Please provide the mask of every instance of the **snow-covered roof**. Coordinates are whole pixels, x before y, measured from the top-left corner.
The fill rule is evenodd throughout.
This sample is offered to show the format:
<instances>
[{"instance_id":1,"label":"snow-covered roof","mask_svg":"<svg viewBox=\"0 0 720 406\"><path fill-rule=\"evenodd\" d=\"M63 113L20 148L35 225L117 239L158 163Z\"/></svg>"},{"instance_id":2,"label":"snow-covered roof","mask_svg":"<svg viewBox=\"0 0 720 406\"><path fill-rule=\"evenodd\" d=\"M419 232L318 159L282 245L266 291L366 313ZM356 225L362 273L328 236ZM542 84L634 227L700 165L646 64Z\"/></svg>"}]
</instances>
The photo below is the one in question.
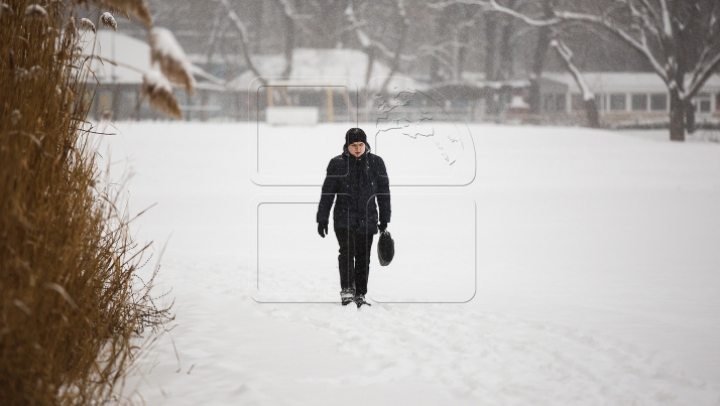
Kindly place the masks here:
<instances>
[{"instance_id":1,"label":"snow-covered roof","mask_svg":"<svg viewBox=\"0 0 720 406\"><path fill-rule=\"evenodd\" d=\"M87 55L93 54L101 57L105 61L95 58L92 63L92 69L99 82L105 84L111 83L120 84L142 84L143 73L151 69L150 56L150 46L145 42L121 33L103 29L99 29L96 35L87 30L83 35L83 53ZM195 65L190 65L191 72L197 79L201 78L214 83L198 83L197 88L212 88L216 90L223 90L220 80L205 72L199 67ZM118 61L118 66L113 65L108 61Z\"/></svg>"},{"instance_id":2,"label":"snow-covered roof","mask_svg":"<svg viewBox=\"0 0 720 406\"><path fill-rule=\"evenodd\" d=\"M584 78L591 90L596 93L634 93L632 92L645 93L656 92L661 93L667 91L667 87L659 76L654 73L632 72L582 72ZM570 93L580 93L580 90L572 76L568 73L543 73L542 77L548 79L565 84L570 87ZM714 75L708 79L703 88L709 91L720 91L720 76Z\"/></svg>"},{"instance_id":3,"label":"snow-covered roof","mask_svg":"<svg viewBox=\"0 0 720 406\"><path fill-rule=\"evenodd\" d=\"M145 42L131 37L121 33L100 29L95 36L90 30L84 33L85 44L83 53L87 55L94 54L106 59L128 65L135 69L124 66L115 66L108 62L95 59L92 64L92 70L100 83L137 84L142 84L142 72L150 70L150 46ZM94 36L97 41L92 41Z\"/></svg>"},{"instance_id":4,"label":"snow-covered roof","mask_svg":"<svg viewBox=\"0 0 720 406\"><path fill-rule=\"evenodd\" d=\"M390 67L377 60L373 62L370 81L366 85L365 81L368 58L367 54L359 50L349 49L320 49L298 48L293 51L292 68L288 79L282 83L314 84L344 86L351 90L357 89L375 91L380 90L385 79L390 74ZM253 63L261 75L266 78L272 83L274 78L279 78L285 67L285 57L279 53L271 55L261 55L252 57ZM240 91L255 91L261 84L257 77L252 71L248 70L228 83L228 88ZM415 90L424 90L425 86L406 76L396 73L388 85L389 89L397 88L406 89L411 87Z\"/></svg>"}]
</instances>

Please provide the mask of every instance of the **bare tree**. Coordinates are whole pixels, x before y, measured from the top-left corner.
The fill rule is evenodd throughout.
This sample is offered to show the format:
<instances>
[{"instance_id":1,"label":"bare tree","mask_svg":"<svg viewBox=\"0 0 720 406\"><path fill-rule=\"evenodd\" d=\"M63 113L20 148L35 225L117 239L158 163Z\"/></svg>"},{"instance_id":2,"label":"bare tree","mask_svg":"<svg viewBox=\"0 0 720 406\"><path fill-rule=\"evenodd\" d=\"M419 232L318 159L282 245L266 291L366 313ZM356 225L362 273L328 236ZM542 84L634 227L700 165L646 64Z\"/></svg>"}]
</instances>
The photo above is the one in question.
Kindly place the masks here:
<instances>
[{"instance_id":1,"label":"bare tree","mask_svg":"<svg viewBox=\"0 0 720 406\"><path fill-rule=\"evenodd\" d=\"M285 66L281 75L282 78L287 79L289 78L292 70L293 51L295 47L295 11L293 6L289 0L275 0L278 7L282 12L283 20L283 27L285 31L284 40L284 48Z\"/></svg>"},{"instance_id":2,"label":"bare tree","mask_svg":"<svg viewBox=\"0 0 720 406\"><path fill-rule=\"evenodd\" d=\"M390 72L383 82L381 87L384 92L390 81L400 68L401 59L414 59L403 55L403 51L407 42L407 36L410 24L403 0L393 0L393 13L381 22L380 36L375 36L370 34L367 29L370 24L369 20L355 10L352 0L344 12L347 23L347 30L355 33L357 40L368 57L365 81L369 82L372 76L372 68L377 57L382 56L390 61ZM384 43L386 33L392 25L398 25L397 41L394 52ZM362 7L380 7L381 5L373 2L363 3Z\"/></svg>"},{"instance_id":3,"label":"bare tree","mask_svg":"<svg viewBox=\"0 0 720 406\"><path fill-rule=\"evenodd\" d=\"M276 5L281 12L282 18L282 27L284 30L284 37L283 52L285 59L285 66L281 74L281 78L288 79L292 71L294 50L299 42L300 32L311 35L316 34L304 23L314 16L307 14L301 14L298 9L301 5L300 0L275 0Z\"/></svg>"},{"instance_id":4,"label":"bare tree","mask_svg":"<svg viewBox=\"0 0 720 406\"><path fill-rule=\"evenodd\" d=\"M499 52L498 59L499 59L498 70L495 76L497 80L506 80L512 78L514 73L514 59L513 50L514 48L512 44L513 34L516 30L514 19L505 17L501 29ZM519 3L519 0L514 0L513 3L515 4Z\"/></svg>"},{"instance_id":5,"label":"bare tree","mask_svg":"<svg viewBox=\"0 0 720 406\"><path fill-rule=\"evenodd\" d=\"M314 23L310 27L313 33L314 45L319 48L333 48L339 43L344 44L343 37L347 32L346 27L347 23L346 16L346 9L351 6L353 1L349 0L316 0L305 2L310 14L314 16Z\"/></svg>"},{"instance_id":6,"label":"bare tree","mask_svg":"<svg viewBox=\"0 0 720 406\"><path fill-rule=\"evenodd\" d=\"M514 30L514 20L492 10L489 9L484 11L485 23L485 44L486 48L485 59L485 67L486 79L493 81L509 79L512 75L513 67L513 56L511 42ZM525 3L521 0L509 0L509 7L516 8Z\"/></svg>"},{"instance_id":7,"label":"bare tree","mask_svg":"<svg viewBox=\"0 0 720 406\"><path fill-rule=\"evenodd\" d=\"M604 7L594 11L552 8L552 16L548 18L534 18L504 5L499 4L497 0L460 1L464 3L482 4L489 9L507 14L522 20L528 24L539 27L563 26L570 23L591 26L601 29L633 48L649 62L655 72L664 81L670 95L670 140L683 141L687 124L691 130L694 124L694 116L690 107L692 99L699 91L707 80L720 65L720 35L717 30L720 25L720 2L715 0L618 0L603 3Z\"/></svg>"},{"instance_id":8,"label":"bare tree","mask_svg":"<svg viewBox=\"0 0 720 406\"><path fill-rule=\"evenodd\" d=\"M530 113L533 117L539 115L541 111L541 101L539 79L544 69L545 63L545 59L551 39L551 28L546 26L539 27L537 41L533 55L529 94L528 97L528 103L530 107ZM551 18L555 0L541 0L542 14L543 18Z\"/></svg>"},{"instance_id":9,"label":"bare tree","mask_svg":"<svg viewBox=\"0 0 720 406\"><path fill-rule=\"evenodd\" d=\"M383 83L381 88L383 93L386 91L390 81L400 67L400 61L402 52L405 46L410 25L410 24L404 4L404 0L395 0L395 6L400 23L400 32L394 55L390 63L390 71Z\"/></svg>"},{"instance_id":10,"label":"bare tree","mask_svg":"<svg viewBox=\"0 0 720 406\"><path fill-rule=\"evenodd\" d=\"M379 48L378 42L373 40L367 33L365 27L369 24L366 20L358 18L358 13L356 13L354 6L354 2L350 1L344 13L344 14L348 24L347 30L354 32L359 43L363 51L368 56L365 73L365 83L368 83L371 77L377 49Z\"/></svg>"},{"instance_id":11,"label":"bare tree","mask_svg":"<svg viewBox=\"0 0 720 406\"><path fill-rule=\"evenodd\" d=\"M238 36L238 44L247 66L260 81L264 85L268 84L266 80L253 63L250 53L250 46L248 41L249 35L248 30L245 24L236 13L228 0L216 0L225 9L228 18L231 22L233 27L237 30Z\"/></svg>"},{"instance_id":12,"label":"bare tree","mask_svg":"<svg viewBox=\"0 0 720 406\"><path fill-rule=\"evenodd\" d=\"M486 80L491 81L502 81L511 78L513 69L513 51L511 41L514 27L513 25L514 21L501 13L496 12L490 9L486 9L483 14L485 19L485 70ZM495 92L486 92L485 97L486 114L495 115L500 113L502 101L498 98L504 96ZM516 8L524 2L520 0L510 0L509 7Z\"/></svg>"}]
</instances>

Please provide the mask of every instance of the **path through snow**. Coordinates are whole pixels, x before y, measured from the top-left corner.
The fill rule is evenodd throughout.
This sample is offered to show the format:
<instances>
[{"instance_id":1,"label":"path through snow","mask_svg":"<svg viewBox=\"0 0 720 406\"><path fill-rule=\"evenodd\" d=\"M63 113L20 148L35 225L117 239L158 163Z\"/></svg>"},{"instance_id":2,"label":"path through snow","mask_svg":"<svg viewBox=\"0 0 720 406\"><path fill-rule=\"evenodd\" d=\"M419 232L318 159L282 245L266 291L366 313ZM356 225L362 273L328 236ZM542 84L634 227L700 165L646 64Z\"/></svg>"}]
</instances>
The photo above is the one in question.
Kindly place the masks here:
<instances>
[{"instance_id":1,"label":"path through snow","mask_svg":"<svg viewBox=\"0 0 720 406\"><path fill-rule=\"evenodd\" d=\"M126 156L136 175L130 184L131 212L138 212L156 201L159 205L141 218L138 238L162 243L171 234L158 286L176 299L177 327L164 335L137 365L140 372L129 380L127 393L152 405L237 404L295 404L640 405L720 405L720 277L718 273L720 235L720 149L717 145L660 143L599 131L551 128L471 126L478 159L478 176L473 184L460 190L477 204L476 254L464 247L456 258L477 254L477 291L467 303L378 303L362 311L332 303L257 303L248 287L248 203L266 191L250 182L244 158L248 151L243 128L233 124L120 124L123 135L110 139L116 172L124 166ZM264 274L267 289L286 289L291 275L294 292L315 292L335 288L334 241L317 237L313 218L302 219L291 227L282 222L265 224L264 232L300 233L299 246L279 251ZM399 287L393 276L414 270L425 278L398 288L397 292L417 291L420 301L433 279L468 265L460 259L446 269L414 267L371 265L370 289ZM431 248L414 251L425 234L414 227L425 200L397 199L391 228L403 223L402 255L422 255ZM292 252L317 246L328 252L315 258L328 266L299 266ZM295 130L343 134L341 126L322 126ZM304 159L327 161L326 151L310 156L304 151ZM273 188L271 193L295 193L297 188ZM303 193L319 192L319 187L302 189ZM458 220L450 214L445 223Z\"/></svg>"}]
</instances>

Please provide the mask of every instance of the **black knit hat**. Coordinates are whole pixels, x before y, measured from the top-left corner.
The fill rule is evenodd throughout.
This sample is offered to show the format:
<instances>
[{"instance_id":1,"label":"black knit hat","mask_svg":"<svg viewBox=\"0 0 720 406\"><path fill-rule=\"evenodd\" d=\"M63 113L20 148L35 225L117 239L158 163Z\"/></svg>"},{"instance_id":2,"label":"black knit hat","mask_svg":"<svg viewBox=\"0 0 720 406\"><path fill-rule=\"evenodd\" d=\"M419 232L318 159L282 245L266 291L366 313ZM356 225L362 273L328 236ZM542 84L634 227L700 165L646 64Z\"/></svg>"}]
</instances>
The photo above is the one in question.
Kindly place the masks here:
<instances>
[{"instance_id":1,"label":"black knit hat","mask_svg":"<svg viewBox=\"0 0 720 406\"><path fill-rule=\"evenodd\" d=\"M358 128L350 128L346 133L346 141L345 145L346 147L356 142L362 142L367 145L367 139L366 135L362 129Z\"/></svg>"}]
</instances>

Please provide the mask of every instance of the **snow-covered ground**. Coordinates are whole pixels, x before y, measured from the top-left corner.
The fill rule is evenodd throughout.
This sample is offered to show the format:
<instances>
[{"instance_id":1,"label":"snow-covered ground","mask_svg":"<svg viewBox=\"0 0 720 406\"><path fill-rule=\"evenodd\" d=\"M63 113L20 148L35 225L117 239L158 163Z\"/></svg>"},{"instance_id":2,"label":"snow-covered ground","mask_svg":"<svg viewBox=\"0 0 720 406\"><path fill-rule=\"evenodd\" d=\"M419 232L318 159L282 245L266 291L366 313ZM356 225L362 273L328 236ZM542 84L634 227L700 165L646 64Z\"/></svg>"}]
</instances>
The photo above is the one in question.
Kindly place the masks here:
<instances>
[{"instance_id":1,"label":"snow-covered ground","mask_svg":"<svg viewBox=\"0 0 720 406\"><path fill-rule=\"evenodd\" d=\"M117 123L121 135L108 138L115 179L129 166L135 174L128 188L131 213L158 203L135 223L139 241L154 240L157 252L167 240L158 287L175 298L176 328L160 337L127 383L126 395L151 405L237 404L278 405L399 404L532 405L720 405L720 144L703 142L674 143L616 133L573 128L545 128L471 125L462 155L417 137L399 147L370 144L388 163L394 212L389 228L396 241L397 257L389 267L380 267L373 255L368 293L374 306L360 310L324 302L339 296L335 235L322 239L316 233L315 212L327 160L340 152L347 125L322 125L314 127L261 127L262 138L247 124L157 123ZM442 173L445 186L417 186L443 169L440 150L461 158L458 171ZM259 186L268 174L315 183L319 186ZM468 185L464 171L477 165L476 175ZM434 169L423 173L418 165L417 156ZM392 186L401 177L414 186ZM280 298L295 303L267 303ZM361 126L370 134L374 125Z\"/></svg>"}]
</instances>

